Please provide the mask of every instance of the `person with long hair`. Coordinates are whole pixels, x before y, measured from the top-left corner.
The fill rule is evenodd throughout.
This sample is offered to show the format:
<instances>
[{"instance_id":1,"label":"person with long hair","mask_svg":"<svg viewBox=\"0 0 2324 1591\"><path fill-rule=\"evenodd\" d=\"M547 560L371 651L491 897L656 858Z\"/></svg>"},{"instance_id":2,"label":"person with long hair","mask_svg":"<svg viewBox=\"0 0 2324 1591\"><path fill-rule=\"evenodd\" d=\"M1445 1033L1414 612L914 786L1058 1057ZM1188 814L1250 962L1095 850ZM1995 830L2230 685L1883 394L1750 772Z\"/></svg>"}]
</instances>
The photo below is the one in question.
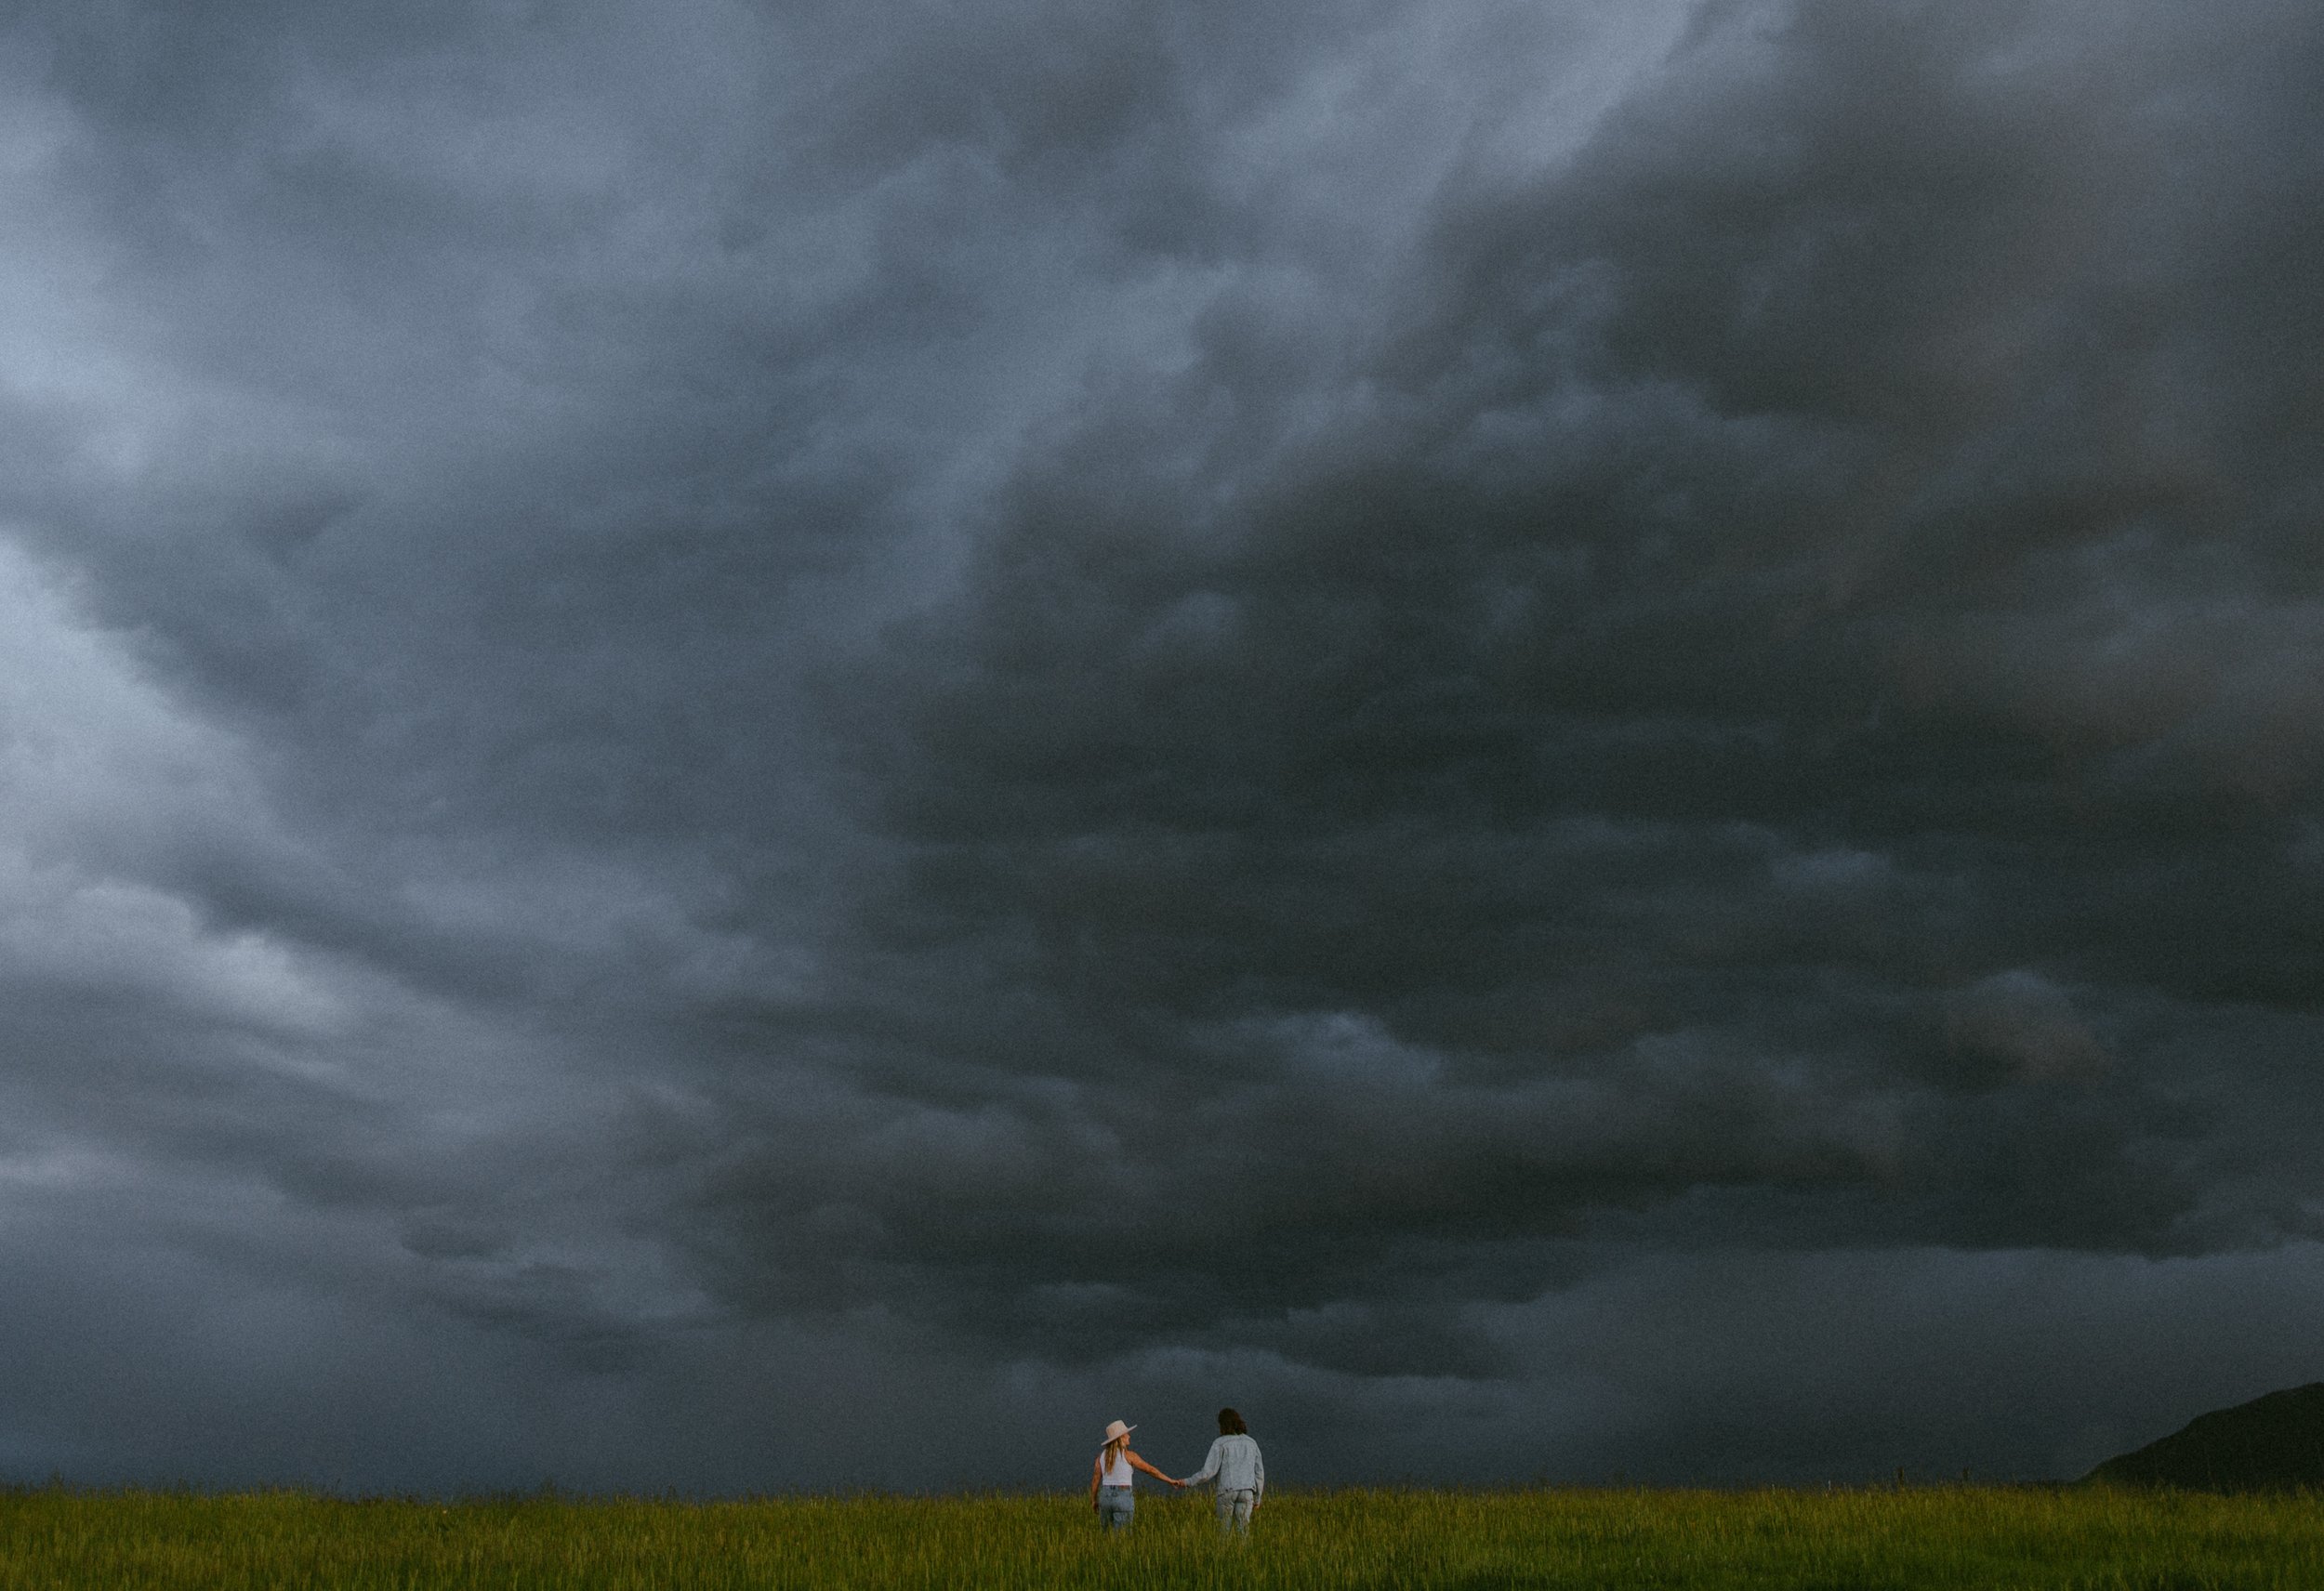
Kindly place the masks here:
<instances>
[{"instance_id":1,"label":"person with long hair","mask_svg":"<svg viewBox=\"0 0 2324 1591\"><path fill-rule=\"evenodd\" d=\"M1238 1412L1230 1407L1219 1411L1220 1436L1214 1440L1203 1467L1182 1484L1195 1485L1216 1479L1215 1507L1221 1531L1248 1532L1252 1517L1263 1500L1264 1468L1260 1450Z\"/></svg>"},{"instance_id":2,"label":"person with long hair","mask_svg":"<svg viewBox=\"0 0 2324 1591\"><path fill-rule=\"evenodd\" d=\"M1125 1530L1131 1524L1134 1504L1133 1493L1134 1471L1142 1471L1177 1489L1187 1483L1169 1478L1130 1449L1129 1434L1135 1427L1115 1418L1105 1429L1105 1440L1093 1466L1090 1492L1091 1503L1106 1530Z\"/></svg>"}]
</instances>

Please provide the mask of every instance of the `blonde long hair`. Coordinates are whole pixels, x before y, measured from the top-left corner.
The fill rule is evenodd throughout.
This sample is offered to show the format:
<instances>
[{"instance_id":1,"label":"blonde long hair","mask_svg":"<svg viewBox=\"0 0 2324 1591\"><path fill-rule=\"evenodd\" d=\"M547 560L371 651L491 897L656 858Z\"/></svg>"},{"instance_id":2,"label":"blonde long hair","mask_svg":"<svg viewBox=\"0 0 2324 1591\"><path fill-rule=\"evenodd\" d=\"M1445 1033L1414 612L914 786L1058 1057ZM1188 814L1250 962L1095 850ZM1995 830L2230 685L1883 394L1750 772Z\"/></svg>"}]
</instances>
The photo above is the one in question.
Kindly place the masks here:
<instances>
[{"instance_id":1,"label":"blonde long hair","mask_svg":"<svg viewBox=\"0 0 2324 1591\"><path fill-rule=\"evenodd\" d=\"M1125 1432L1122 1436L1110 1440L1103 1446L1099 1456L1102 1472L1111 1470L1110 1455L1118 1451L1124 1465L1127 1466L1129 1454L1130 1433Z\"/></svg>"}]
</instances>

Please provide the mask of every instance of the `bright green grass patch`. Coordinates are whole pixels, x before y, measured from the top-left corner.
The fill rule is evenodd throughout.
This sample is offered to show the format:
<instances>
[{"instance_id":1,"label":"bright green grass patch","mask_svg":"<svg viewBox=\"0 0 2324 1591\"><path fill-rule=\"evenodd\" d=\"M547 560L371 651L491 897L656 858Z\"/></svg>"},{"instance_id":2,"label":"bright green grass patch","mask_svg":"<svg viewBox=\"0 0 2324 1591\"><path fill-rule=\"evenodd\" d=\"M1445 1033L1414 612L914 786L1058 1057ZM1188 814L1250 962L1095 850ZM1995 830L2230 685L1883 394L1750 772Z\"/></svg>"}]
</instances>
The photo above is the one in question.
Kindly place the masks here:
<instances>
[{"instance_id":1,"label":"bright green grass patch","mask_svg":"<svg viewBox=\"0 0 2324 1591\"><path fill-rule=\"evenodd\" d=\"M152 1587L360 1591L678 1591L778 1587L1235 1587L1239 1588L1761 1587L1841 1591L1884 1587L2324 1587L2324 1509L2309 1499L1965 1488L1837 1492L1337 1491L1272 1496L1248 1543L1220 1541L1204 1497L1142 1496L1132 1532L1106 1538L1079 1496L786 1499L712 1504L548 1498L492 1502L341 1501L289 1492L228 1495L48 1490L0 1493L0 1591L140 1591Z\"/></svg>"}]
</instances>

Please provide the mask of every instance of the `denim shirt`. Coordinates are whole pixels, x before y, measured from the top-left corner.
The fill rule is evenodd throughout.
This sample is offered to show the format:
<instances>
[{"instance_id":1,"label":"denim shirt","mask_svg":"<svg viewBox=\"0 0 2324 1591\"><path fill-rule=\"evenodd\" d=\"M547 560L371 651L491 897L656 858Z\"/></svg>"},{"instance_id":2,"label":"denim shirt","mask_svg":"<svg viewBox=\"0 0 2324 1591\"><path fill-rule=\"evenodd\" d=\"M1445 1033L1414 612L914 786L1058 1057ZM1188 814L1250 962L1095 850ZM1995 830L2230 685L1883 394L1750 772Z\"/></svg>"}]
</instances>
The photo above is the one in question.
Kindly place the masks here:
<instances>
[{"instance_id":1,"label":"denim shirt","mask_svg":"<svg viewBox=\"0 0 2324 1591\"><path fill-rule=\"evenodd\" d=\"M1214 1440L1202 1469L1186 1479L1189 1486L1198 1484L1215 1476L1220 1492L1246 1490L1263 1495L1264 1469L1258 1443L1248 1434L1223 1435Z\"/></svg>"}]
</instances>

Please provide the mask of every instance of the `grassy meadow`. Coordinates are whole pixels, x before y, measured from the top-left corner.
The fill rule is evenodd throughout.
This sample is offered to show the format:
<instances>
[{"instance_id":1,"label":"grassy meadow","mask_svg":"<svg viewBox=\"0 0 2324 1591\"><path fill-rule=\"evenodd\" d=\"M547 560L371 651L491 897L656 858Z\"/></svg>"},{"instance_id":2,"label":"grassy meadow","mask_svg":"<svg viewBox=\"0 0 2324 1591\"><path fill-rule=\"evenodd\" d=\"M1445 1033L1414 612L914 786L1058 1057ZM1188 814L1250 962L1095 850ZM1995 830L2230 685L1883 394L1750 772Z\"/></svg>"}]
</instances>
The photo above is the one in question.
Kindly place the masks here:
<instances>
[{"instance_id":1,"label":"grassy meadow","mask_svg":"<svg viewBox=\"0 0 2324 1591\"><path fill-rule=\"evenodd\" d=\"M148 1586L413 1591L437 1587L509 1591L667 1591L812 1587L2324 1587L2324 1507L2307 1497L2229 1498L2174 1493L1966 1487L1820 1492L1342 1491L1286 1493L1268 1502L1248 1544L1220 1542L1204 1496L1142 1496L1133 1532L1107 1539L1079 1496L789 1498L709 1504L545 1497L485 1501L339 1500L301 1493L94 1492L52 1488L0 1493L0 1591L138 1591Z\"/></svg>"}]
</instances>

